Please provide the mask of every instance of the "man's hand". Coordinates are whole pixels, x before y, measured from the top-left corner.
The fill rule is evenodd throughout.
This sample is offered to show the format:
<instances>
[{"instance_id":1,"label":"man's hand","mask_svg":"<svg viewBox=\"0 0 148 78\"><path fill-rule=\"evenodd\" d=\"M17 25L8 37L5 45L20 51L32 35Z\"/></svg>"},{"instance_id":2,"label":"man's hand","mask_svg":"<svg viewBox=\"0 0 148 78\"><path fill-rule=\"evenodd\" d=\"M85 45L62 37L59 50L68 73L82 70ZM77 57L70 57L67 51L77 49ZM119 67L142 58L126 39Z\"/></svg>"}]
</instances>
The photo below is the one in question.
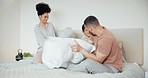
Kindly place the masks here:
<instances>
[{"instance_id":1,"label":"man's hand","mask_svg":"<svg viewBox=\"0 0 148 78\"><path fill-rule=\"evenodd\" d=\"M75 45L71 46L73 52L74 51L75 52L79 52L83 49L76 40L75 41L74 39Z\"/></svg>"},{"instance_id":2,"label":"man's hand","mask_svg":"<svg viewBox=\"0 0 148 78\"><path fill-rule=\"evenodd\" d=\"M71 46L72 50L72 51L77 52L81 52L84 56L84 57L95 60L99 62L100 62L100 58L101 60L100 55L100 53L98 56L93 54L93 53L88 52L78 44L78 42L74 40L75 41L75 45Z\"/></svg>"}]
</instances>

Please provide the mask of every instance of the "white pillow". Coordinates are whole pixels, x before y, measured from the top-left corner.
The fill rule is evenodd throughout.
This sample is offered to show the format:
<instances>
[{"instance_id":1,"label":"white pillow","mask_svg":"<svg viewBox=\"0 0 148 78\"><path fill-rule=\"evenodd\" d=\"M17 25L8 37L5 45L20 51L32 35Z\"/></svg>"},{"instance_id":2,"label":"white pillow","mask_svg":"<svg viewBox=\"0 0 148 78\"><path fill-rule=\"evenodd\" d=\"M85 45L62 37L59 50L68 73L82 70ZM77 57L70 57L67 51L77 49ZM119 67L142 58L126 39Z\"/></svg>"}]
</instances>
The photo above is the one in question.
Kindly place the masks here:
<instances>
[{"instance_id":1,"label":"white pillow","mask_svg":"<svg viewBox=\"0 0 148 78\"><path fill-rule=\"evenodd\" d=\"M77 52L72 52L71 48L72 47L70 46L75 44L74 40L76 40L80 45L81 46L86 49L86 50L91 52L95 50L95 46L92 45L84 41L79 39L69 38L65 38L53 37L49 37L45 42L43 48L42 60L44 64L45 64L50 68L54 68L65 67L65 69L70 61L74 63L78 63L84 59L83 55L81 53Z\"/></svg>"},{"instance_id":2,"label":"white pillow","mask_svg":"<svg viewBox=\"0 0 148 78\"><path fill-rule=\"evenodd\" d=\"M117 42L119 43L120 48L122 52L122 59L123 63L127 63L125 54L125 50L123 46L123 42L121 41Z\"/></svg>"},{"instance_id":3,"label":"white pillow","mask_svg":"<svg viewBox=\"0 0 148 78\"><path fill-rule=\"evenodd\" d=\"M96 49L95 46L83 40L79 39L75 39L79 44L79 45L89 52L91 53ZM72 60L70 61L73 63L80 63L84 58L85 57L81 54L83 53L77 52L73 52L74 55ZM74 40L73 39L73 41L74 41Z\"/></svg>"},{"instance_id":4,"label":"white pillow","mask_svg":"<svg viewBox=\"0 0 148 78\"><path fill-rule=\"evenodd\" d=\"M66 66L68 65L64 64L70 60L71 57L72 59L72 52L69 45L64 42L62 38L56 38L58 37L53 38L55 37L51 37L45 41L44 44L43 49L42 60L44 64L45 64L50 68L67 67Z\"/></svg>"},{"instance_id":5,"label":"white pillow","mask_svg":"<svg viewBox=\"0 0 148 78\"><path fill-rule=\"evenodd\" d=\"M69 27L66 28L57 32L57 36L63 38L76 38L76 35L74 31Z\"/></svg>"},{"instance_id":6,"label":"white pillow","mask_svg":"<svg viewBox=\"0 0 148 78\"><path fill-rule=\"evenodd\" d=\"M124 78L132 78L132 76L134 76L134 78L146 78L144 77L144 72L142 69L137 63L123 63L123 69L122 69L122 74L124 74L125 76L130 76L130 77L124 77ZM131 76L131 75L133 75Z\"/></svg>"}]
</instances>

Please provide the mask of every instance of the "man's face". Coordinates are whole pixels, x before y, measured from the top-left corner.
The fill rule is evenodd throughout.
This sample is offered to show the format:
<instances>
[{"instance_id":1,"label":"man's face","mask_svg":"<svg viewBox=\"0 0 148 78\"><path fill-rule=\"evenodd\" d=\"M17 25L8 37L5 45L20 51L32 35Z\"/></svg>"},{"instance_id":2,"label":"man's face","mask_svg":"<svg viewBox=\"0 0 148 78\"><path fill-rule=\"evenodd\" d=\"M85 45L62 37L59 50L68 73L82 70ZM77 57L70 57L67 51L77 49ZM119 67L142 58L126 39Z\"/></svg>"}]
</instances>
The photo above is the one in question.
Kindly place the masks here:
<instances>
[{"instance_id":1,"label":"man's face","mask_svg":"<svg viewBox=\"0 0 148 78\"><path fill-rule=\"evenodd\" d=\"M95 28L91 26L85 26L85 28L87 31L87 33L91 34L93 36L97 36L95 33Z\"/></svg>"}]
</instances>

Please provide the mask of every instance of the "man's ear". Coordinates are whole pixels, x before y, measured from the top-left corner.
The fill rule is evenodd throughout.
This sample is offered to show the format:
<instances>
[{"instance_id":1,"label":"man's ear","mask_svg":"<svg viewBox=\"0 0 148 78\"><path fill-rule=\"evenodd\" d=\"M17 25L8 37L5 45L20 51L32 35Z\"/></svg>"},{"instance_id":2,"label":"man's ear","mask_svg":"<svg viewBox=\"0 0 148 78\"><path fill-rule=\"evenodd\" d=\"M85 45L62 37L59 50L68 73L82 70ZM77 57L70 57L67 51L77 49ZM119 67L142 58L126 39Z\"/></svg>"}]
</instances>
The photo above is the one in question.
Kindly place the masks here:
<instances>
[{"instance_id":1,"label":"man's ear","mask_svg":"<svg viewBox=\"0 0 148 78\"><path fill-rule=\"evenodd\" d=\"M92 28L90 28L89 31L92 32Z\"/></svg>"}]
</instances>

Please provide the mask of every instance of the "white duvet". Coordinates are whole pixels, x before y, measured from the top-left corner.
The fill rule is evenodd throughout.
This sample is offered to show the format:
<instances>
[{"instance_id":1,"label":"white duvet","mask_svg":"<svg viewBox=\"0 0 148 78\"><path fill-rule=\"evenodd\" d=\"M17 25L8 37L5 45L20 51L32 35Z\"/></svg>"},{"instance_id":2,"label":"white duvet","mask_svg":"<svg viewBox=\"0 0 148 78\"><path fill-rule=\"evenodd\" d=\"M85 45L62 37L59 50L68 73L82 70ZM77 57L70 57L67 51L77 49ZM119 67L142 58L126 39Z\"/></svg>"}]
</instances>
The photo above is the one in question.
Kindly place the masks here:
<instances>
[{"instance_id":1,"label":"white duvet","mask_svg":"<svg viewBox=\"0 0 148 78\"><path fill-rule=\"evenodd\" d=\"M66 68L69 62L76 63L77 63L81 62L84 58L84 57L81 53L77 52L73 52L71 49L71 46L74 45L75 45L75 41L73 40L76 40L79 44L79 45L85 49L89 52L93 52L95 50L95 46L90 44L85 41L80 39L68 38L52 37L48 37L48 38L45 42L43 48L42 59L43 63L49 67L50 68L55 68L64 67Z\"/></svg>"},{"instance_id":2,"label":"white duvet","mask_svg":"<svg viewBox=\"0 0 148 78\"><path fill-rule=\"evenodd\" d=\"M50 69L44 64L32 64L31 60L27 61L29 60L25 60L23 61L7 63L0 64L0 78L144 78L144 73L143 71L138 64L134 63L127 63L123 64L123 72L121 73L103 73L93 74L89 74L78 72L72 72L65 69Z\"/></svg>"}]
</instances>

